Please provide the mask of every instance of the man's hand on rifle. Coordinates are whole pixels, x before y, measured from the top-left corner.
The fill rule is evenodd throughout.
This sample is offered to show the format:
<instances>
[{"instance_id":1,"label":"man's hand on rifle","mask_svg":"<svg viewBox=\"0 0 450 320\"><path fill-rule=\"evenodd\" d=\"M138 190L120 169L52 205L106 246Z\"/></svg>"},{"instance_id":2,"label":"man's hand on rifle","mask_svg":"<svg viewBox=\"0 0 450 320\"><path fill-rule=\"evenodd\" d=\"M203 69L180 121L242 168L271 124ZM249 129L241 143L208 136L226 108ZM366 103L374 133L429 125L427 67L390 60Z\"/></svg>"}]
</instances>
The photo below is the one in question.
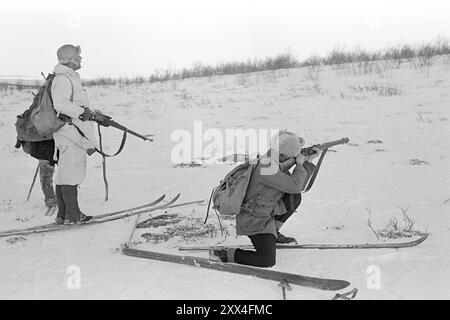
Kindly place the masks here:
<instances>
[{"instance_id":1,"label":"man's hand on rifle","mask_svg":"<svg viewBox=\"0 0 450 320\"><path fill-rule=\"evenodd\" d=\"M306 157L306 161L309 162L311 162L320 155L321 151L319 148L314 147L311 149L315 151L315 152Z\"/></svg>"},{"instance_id":2,"label":"man's hand on rifle","mask_svg":"<svg viewBox=\"0 0 450 320\"><path fill-rule=\"evenodd\" d=\"M84 112L79 116L79 119L83 121L93 121L95 116L95 113L88 108L86 107L82 107L84 108Z\"/></svg>"},{"instance_id":3,"label":"man's hand on rifle","mask_svg":"<svg viewBox=\"0 0 450 320\"><path fill-rule=\"evenodd\" d=\"M302 154L300 154L295 158L296 162L296 165L302 166L303 164L307 159L307 157Z\"/></svg>"},{"instance_id":4,"label":"man's hand on rifle","mask_svg":"<svg viewBox=\"0 0 450 320\"><path fill-rule=\"evenodd\" d=\"M97 112L94 115L94 121L95 121L99 124L103 126L108 127L110 125L110 121L111 117L101 114L103 113Z\"/></svg>"},{"instance_id":5,"label":"man's hand on rifle","mask_svg":"<svg viewBox=\"0 0 450 320\"><path fill-rule=\"evenodd\" d=\"M79 118L83 121L94 121L103 126L108 127L110 124L109 120L112 118L110 117L102 114L100 110L95 110L93 111L86 107L82 107L84 108L84 112L81 114Z\"/></svg>"}]
</instances>

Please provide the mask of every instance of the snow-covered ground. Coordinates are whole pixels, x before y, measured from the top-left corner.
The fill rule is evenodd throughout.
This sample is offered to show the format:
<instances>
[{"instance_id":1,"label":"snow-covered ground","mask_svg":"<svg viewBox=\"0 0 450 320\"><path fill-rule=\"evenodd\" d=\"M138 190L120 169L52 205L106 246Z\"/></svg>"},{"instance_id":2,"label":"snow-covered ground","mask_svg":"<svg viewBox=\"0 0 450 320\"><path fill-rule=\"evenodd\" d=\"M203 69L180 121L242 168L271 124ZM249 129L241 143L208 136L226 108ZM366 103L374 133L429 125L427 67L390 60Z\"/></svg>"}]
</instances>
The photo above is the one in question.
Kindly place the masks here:
<instances>
[{"instance_id":1,"label":"snow-covered ground","mask_svg":"<svg viewBox=\"0 0 450 320\"><path fill-rule=\"evenodd\" d=\"M402 207L415 222L414 229L431 234L420 246L398 250L296 250L278 251L275 269L305 275L347 280L359 290L358 299L450 299L450 57L442 57L429 71L416 69L406 63L400 68L359 75L362 68L347 65L342 69L323 67L319 72L306 68L138 85L88 88L91 104L137 132L155 135L155 141L149 144L130 136L123 152L117 157L107 160L110 200L105 203L100 156L95 155L88 159L88 175L80 190L81 210L94 215L145 203L164 193L170 197L182 192L179 202L208 199L211 189L233 166L220 164L176 168L169 158L175 142L171 141L171 133L179 128L193 131L194 121L202 121L204 128L232 129L237 128L286 128L299 134L312 144L349 137L350 144L339 146L327 154L314 188L304 196L301 208L288 222L282 231L303 243L381 243L367 225L369 210L373 229L382 229L393 215L402 221ZM0 299L97 299L282 299L282 292L275 282L186 266L127 257L119 252L121 244L128 240L135 222L133 218L68 231L0 239ZM31 90L0 92L1 180L0 231L51 222L53 218L44 216L43 196L37 183L29 201L25 201L37 161L15 148L15 116L23 111L32 101ZM141 248L176 253L179 245L249 243L245 237L236 238L231 220L222 221L230 234L225 238L220 235L216 216L212 213L206 226L201 224L207 208L204 204L181 207L153 213L177 214L180 219L172 226L173 238L159 243L147 242L141 235L158 229L138 229L132 240ZM335 293L294 286L287 294L288 299L330 299ZM104 127L102 131L107 151L113 152L118 146L122 132ZM80 288L72 288L74 271L80 271ZM194 230L194 235L187 239L180 237L180 230ZM205 257L205 253L190 253Z\"/></svg>"}]
</instances>

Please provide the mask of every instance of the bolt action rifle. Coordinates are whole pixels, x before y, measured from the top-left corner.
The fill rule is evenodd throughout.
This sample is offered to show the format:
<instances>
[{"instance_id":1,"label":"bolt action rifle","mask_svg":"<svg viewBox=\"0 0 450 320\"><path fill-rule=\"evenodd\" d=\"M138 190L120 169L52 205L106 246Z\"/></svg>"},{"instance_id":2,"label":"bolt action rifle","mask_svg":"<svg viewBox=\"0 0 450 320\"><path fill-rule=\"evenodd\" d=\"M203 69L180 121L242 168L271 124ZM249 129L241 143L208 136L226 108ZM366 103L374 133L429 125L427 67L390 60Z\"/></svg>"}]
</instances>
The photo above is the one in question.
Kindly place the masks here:
<instances>
[{"instance_id":1,"label":"bolt action rifle","mask_svg":"<svg viewBox=\"0 0 450 320\"><path fill-rule=\"evenodd\" d=\"M109 127L113 127L123 131L123 135L121 143L119 148L117 152L112 155L106 154L101 150L96 149L96 151L105 157L113 157L119 154L122 150L124 146L126 141L127 133L129 133L146 141L153 141L153 139L148 137L153 135L142 135L134 131L129 129L113 120L111 116L105 115L98 111L95 111L94 115L92 120L96 122L100 126ZM64 121L68 123L69 125L73 125L78 132L82 137L87 138L80 128L74 124L68 116L63 114L59 114L59 118Z\"/></svg>"}]
</instances>

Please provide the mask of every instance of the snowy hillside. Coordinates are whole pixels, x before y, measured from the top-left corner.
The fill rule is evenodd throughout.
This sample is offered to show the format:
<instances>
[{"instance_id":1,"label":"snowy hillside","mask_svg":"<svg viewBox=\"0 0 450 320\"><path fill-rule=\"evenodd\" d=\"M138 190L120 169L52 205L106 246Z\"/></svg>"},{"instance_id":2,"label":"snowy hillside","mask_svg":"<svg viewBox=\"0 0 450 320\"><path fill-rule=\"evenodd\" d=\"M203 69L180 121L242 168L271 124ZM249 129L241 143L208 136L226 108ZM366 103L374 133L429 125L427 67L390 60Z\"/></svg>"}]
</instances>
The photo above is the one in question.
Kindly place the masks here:
<instances>
[{"instance_id":1,"label":"snowy hillside","mask_svg":"<svg viewBox=\"0 0 450 320\"><path fill-rule=\"evenodd\" d=\"M106 160L111 199L105 203L101 159L97 154L89 158L87 177L80 190L80 207L83 212L94 215L143 204L165 193L170 198L181 192L180 202L207 199L212 189L233 166L228 164L177 166L169 161L175 143L171 138L172 131L179 129L194 130L194 121L201 121L204 129L263 128L289 129L304 137L308 145L349 137L349 144L336 147L328 153L314 187L304 198L300 209L282 229L284 234L296 237L300 243L373 243L404 241L417 238L390 239L378 238L368 225L369 215L372 229L382 231L396 218L402 225L404 212L414 221L413 230L430 233L429 239L417 247L401 249L353 250L278 250L275 269L298 274L347 280L359 290L358 299L450 299L450 56L439 59L430 69L414 67L405 61L398 69L387 62L377 62L378 67L371 70L355 65L293 69L138 85L87 88L92 106L112 116L114 120L138 132L155 135L152 144L130 136L124 150L119 156ZM132 218L72 230L35 235L0 238L0 298L5 299L132 299L282 299L281 291L276 282L173 264L127 257L120 253L120 245L128 240L136 220ZM28 107L32 99L31 90L0 91L1 170L0 175L0 231L52 222L53 217L46 217L42 193L37 181L29 202L25 200L38 162L15 148L15 116ZM179 253L176 247L184 245L250 243L246 237L236 238L232 220L222 219L227 235L222 237L216 215L212 212L207 223L203 226L206 204L169 209L152 213L153 217L164 213L169 214L162 226L136 230L132 241L137 247L162 252ZM287 299L330 299L335 293L293 286L287 293ZM106 150L114 153L120 142L121 132L111 128L101 128ZM73 289L67 285L73 269L76 265L81 273L81 286ZM374 269L378 273L379 285L374 287L369 284ZM204 252L189 252L190 255L207 256Z\"/></svg>"}]
</instances>

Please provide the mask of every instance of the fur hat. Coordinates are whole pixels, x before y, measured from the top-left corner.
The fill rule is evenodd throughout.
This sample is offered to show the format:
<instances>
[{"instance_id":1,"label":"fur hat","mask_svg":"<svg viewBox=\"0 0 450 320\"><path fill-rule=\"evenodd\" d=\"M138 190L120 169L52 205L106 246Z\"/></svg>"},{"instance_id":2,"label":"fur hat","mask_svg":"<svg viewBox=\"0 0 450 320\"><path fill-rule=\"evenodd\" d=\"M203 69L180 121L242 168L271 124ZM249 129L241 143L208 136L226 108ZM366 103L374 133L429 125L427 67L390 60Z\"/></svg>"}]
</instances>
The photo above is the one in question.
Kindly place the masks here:
<instances>
[{"instance_id":1,"label":"fur hat","mask_svg":"<svg viewBox=\"0 0 450 320\"><path fill-rule=\"evenodd\" d=\"M281 132L279 136L279 153L289 158L298 156L304 143L303 139L299 137L295 134L291 132L288 132L284 131L286 132Z\"/></svg>"},{"instance_id":2,"label":"fur hat","mask_svg":"<svg viewBox=\"0 0 450 320\"><path fill-rule=\"evenodd\" d=\"M69 44L68 44L61 46L57 51L57 55L58 61L62 64L66 64L72 61L75 57L81 53L81 49L80 46L76 46Z\"/></svg>"}]
</instances>

